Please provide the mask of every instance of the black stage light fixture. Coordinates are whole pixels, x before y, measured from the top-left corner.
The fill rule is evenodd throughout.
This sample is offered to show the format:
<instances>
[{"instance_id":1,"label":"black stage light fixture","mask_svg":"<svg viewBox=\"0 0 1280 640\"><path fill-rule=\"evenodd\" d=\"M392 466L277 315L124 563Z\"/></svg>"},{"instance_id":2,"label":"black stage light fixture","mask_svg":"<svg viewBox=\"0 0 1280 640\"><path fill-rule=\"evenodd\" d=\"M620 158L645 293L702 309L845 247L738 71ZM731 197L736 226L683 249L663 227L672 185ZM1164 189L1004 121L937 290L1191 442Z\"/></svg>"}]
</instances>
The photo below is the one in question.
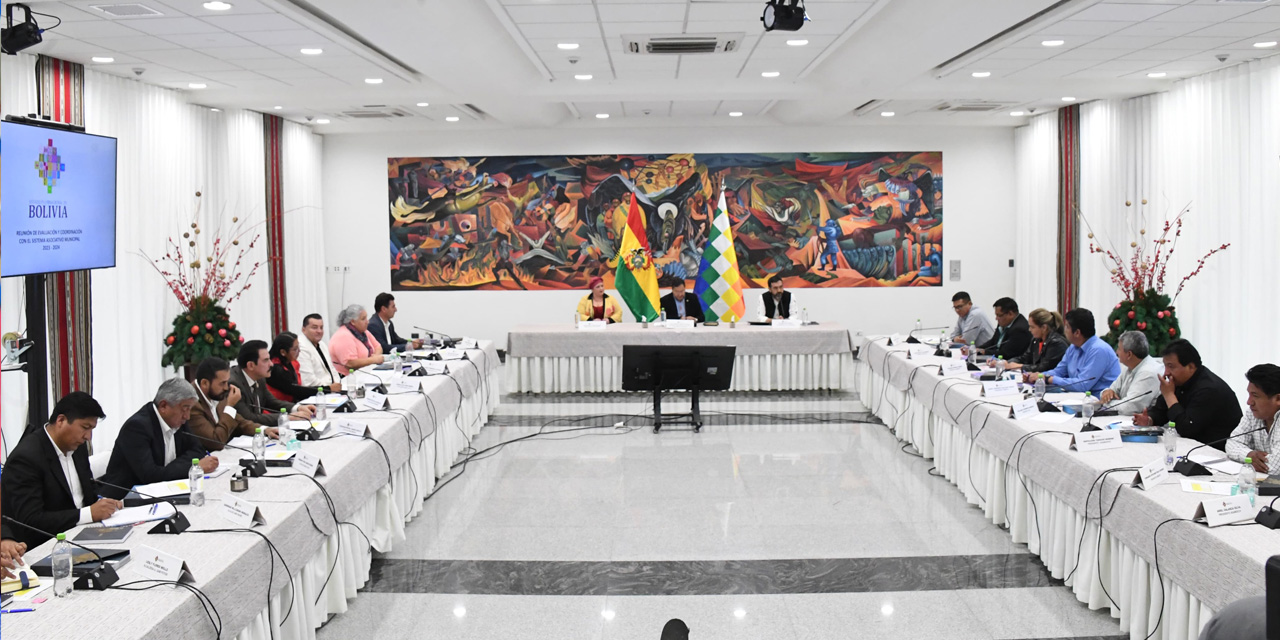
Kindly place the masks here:
<instances>
[{"instance_id":1,"label":"black stage light fixture","mask_svg":"<svg viewBox=\"0 0 1280 640\"><path fill-rule=\"evenodd\" d=\"M0 49L5 54L14 55L18 52L41 43L42 39L42 31L32 16L31 10L24 4L11 4L6 8L7 18L7 27L0 29ZM15 7L23 10L25 14L25 20L16 26L14 24L13 15Z\"/></svg>"},{"instance_id":2,"label":"black stage light fixture","mask_svg":"<svg viewBox=\"0 0 1280 640\"><path fill-rule=\"evenodd\" d=\"M765 30L797 31L802 27L807 18L806 11L802 0L768 0L761 19Z\"/></svg>"}]
</instances>

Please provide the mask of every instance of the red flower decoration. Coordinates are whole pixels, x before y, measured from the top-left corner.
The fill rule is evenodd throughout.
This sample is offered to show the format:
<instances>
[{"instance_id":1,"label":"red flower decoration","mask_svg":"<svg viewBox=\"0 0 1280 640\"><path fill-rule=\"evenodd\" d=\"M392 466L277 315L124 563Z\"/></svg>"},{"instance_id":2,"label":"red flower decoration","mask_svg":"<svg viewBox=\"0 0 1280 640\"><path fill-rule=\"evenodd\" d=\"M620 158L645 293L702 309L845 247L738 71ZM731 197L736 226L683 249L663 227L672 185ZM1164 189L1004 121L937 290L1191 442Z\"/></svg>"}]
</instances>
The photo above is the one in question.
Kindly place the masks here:
<instances>
[{"instance_id":1,"label":"red flower decoration","mask_svg":"<svg viewBox=\"0 0 1280 640\"><path fill-rule=\"evenodd\" d=\"M199 327L197 326L192 326L191 331L191 333L193 336L198 334L199 332Z\"/></svg>"},{"instance_id":2,"label":"red flower decoration","mask_svg":"<svg viewBox=\"0 0 1280 640\"><path fill-rule=\"evenodd\" d=\"M1136 314L1134 314L1136 313L1132 310L1128 312L1127 317L1130 319L1134 319Z\"/></svg>"},{"instance_id":3,"label":"red flower decoration","mask_svg":"<svg viewBox=\"0 0 1280 640\"><path fill-rule=\"evenodd\" d=\"M194 344L194 338L189 337L188 339L187 337L187 344L190 345Z\"/></svg>"},{"instance_id":4,"label":"red flower decoration","mask_svg":"<svg viewBox=\"0 0 1280 640\"><path fill-rule=\"evenodd\" d=\"M170 345L174 344L175 340L175 336L171 335L169 336L168 336L166 340L166 344Z\"/></svg>"},{"instance_id":5,"label":"red flower decoration","mask_svg":"<svg viewBox=\"0 0 1280 640\"><path fill-rule=\"evenodd\" d=\"M231 345L231 341L229 340L224 340L224 347L230 347Z\"/></svg>"},{"instance_id":6,"label":"red flower decoration","mask_svg":"<svg viewBox=\"0 0 1280 640\"><path fill-rule=\"evenodd\" d=\"M210 321L205 324L205 329L207 330L211 330L213 329L213 325Z\"/></svg>"},{"instance_id":7,"label":"red flower decoration","mask_svg":"<svg viewBox=\"0 0 1280 640\"><path fill-rule=\"evenodd\" d=\"M227 334L227 330L225 329L219 329L218 333L220 337L224 337L225 338Z\"/></svg>"}]
</instances>

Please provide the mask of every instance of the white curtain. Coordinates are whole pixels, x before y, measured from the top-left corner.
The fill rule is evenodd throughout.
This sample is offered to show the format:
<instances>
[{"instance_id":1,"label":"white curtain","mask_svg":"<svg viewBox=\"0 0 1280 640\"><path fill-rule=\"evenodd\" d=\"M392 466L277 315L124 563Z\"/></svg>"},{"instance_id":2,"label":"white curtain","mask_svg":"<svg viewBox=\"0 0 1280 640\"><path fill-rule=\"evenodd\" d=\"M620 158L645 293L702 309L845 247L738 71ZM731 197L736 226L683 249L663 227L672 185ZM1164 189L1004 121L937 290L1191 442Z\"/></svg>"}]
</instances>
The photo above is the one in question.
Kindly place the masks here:
<instances>
[{"instance_id":1,"label":"white curtain","mask_svg":"<svg viewBox=\"0 0 1280 640\"><path fill-rule=\"evenodd\" d=\"M1024 313L1039 307L1055 309L1057 297L1056 266L1057 247L1058 163L1059 135L1057 113L1050 112L1032 118L1028 124L1015 130L1015 152L1017 205L1015 297Z\"/></svg>"},{"instance_id":2,"label":"white curtain","mask_svg":"<svg viewBox=\"0 0 1280 640\"><path fill-rule=\"evenodd\" d=\"M283 128L282 155L285 160L282 174L286 273L287 304L289 313L288 330L298 334L303 318L312 312L327 315L328 306L326 282L321 189L321 169L323 149L323 137L312 133L311 128L285 121Z\"/></svg>"},{"instance_id":3,"label":"white curtain","mask_svg":"<svg viewBox=\"0 0 1280 640\"><path fill-rule=\"evenodd\" d=\"M1085 105L1082 120L1082 210L1100 238L1109 238L1125 256L1144 227L1149 238L1186 205L1191 205L1166 282L1166 291L1172 295L1183 276L1195 270L1198 259L1209 249L1230 242L1231 249L1211 258L1199 275L1189 282L1176 302L1182 331L1199 349L1206 364L1243 395L1245 370L1260 362L1280 362L1280 339L1270 327L1280 310L1275 274L1280 273L1280 98L1280 59L1274 58L1244 64L1180 82L1169 93ZM1099 256L1081 255L1081 304L1103 315L1121 298Z\"/></svg>"}]
</instances>

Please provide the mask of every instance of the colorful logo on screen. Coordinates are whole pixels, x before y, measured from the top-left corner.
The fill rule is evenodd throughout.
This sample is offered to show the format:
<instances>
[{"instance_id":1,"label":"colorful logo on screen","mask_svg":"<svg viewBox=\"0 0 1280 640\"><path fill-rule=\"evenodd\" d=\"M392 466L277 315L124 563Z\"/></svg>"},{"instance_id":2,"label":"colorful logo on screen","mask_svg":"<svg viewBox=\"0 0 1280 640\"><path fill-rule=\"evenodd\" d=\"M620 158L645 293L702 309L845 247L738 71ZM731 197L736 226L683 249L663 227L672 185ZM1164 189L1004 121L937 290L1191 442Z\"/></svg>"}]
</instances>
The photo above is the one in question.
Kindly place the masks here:
<instances>
[{"instance_id":1,"label":"colorful logo on screen","mask_svg":"<svg viewBox=\"0 0 1280 640\"><path fill-rule=\"evenodd\" d=\"M48 144L41 152L35 165L46 189L50 195L54 187L65 170L65 165L62 161L62 157L58 155L58 150L53 145L53 140L48 138Z\"/></svg>"}]
</instances>

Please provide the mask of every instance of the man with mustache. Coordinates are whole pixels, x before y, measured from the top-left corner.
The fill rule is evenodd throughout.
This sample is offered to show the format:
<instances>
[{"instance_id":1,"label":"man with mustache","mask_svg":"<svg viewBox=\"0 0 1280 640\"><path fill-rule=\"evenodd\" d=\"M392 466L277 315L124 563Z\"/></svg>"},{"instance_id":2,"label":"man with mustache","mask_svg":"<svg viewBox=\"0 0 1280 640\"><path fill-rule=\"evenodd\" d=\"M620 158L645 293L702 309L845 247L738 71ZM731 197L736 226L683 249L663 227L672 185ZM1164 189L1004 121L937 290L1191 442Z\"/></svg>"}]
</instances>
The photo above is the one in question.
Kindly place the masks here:
<instances>
[{"instance_id":1,"label":"man with mustache","mask_svg":"<svg viewBox=\"0 0 1280 640\"><path fill-rule=\"evenodd\" d=\"M227 442L238 435L252 436L260 425L239 416L235 407L242 397L239 388L230 383L230 362L222 358L211 355L197 365L195 377L199 400L192 409L187 425L189 431L200 438L202 444L212 451L221 450ZM270 438L276 438L279 430L269 426L263 432Z\"/></svg>"}]
</instances>

